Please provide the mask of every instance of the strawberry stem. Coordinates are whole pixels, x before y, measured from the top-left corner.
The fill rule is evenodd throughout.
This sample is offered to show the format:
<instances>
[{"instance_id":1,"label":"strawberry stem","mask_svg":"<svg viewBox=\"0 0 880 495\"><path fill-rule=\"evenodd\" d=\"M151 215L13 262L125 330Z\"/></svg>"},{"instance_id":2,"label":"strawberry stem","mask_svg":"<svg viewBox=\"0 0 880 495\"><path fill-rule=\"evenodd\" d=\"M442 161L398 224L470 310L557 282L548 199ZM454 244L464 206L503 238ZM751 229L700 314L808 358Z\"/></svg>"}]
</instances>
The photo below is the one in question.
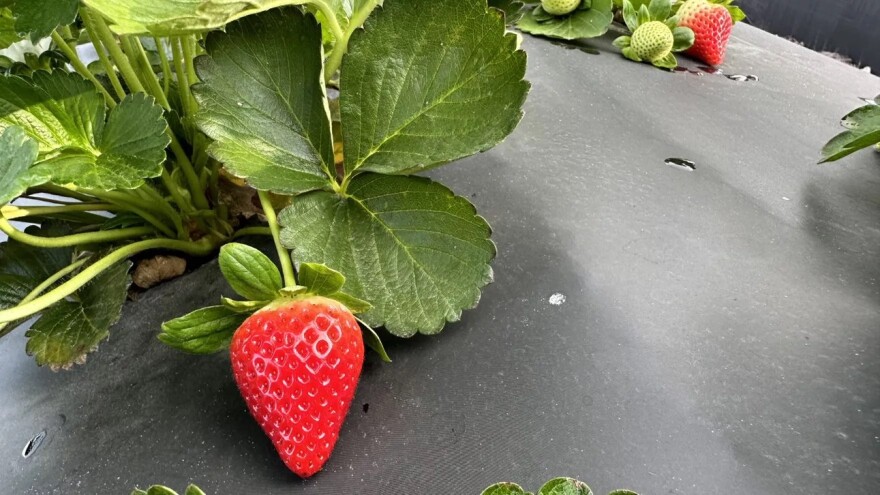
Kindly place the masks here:
<instances>
[{"instance_id":1,"label":"strawberry stem","mask_svg":"<svg viewBox=\"0 0 880 495\"><path fill-rule=\"evenodd\" d=\"M279 228L275 211L267 192L263 191L258 191L259 198L271 232L280 262L285 286L290 287L296 286L296 278L290 254L281 243Z\"/></svg>"}]
</instances>

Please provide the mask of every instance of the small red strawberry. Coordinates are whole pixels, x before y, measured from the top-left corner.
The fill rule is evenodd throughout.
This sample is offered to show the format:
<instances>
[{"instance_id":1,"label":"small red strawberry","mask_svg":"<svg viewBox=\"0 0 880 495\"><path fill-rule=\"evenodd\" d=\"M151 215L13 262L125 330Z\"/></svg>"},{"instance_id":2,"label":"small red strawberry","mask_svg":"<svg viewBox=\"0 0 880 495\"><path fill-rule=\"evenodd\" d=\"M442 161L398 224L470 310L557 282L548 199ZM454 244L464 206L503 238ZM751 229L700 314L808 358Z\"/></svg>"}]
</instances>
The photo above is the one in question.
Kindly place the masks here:
<instances>
[{"instance_id":1,"label":"small red strawberry","mask_svg":"<svg viewBox=\"0 0 880 495\"><path fill-rule=\"evenodd\" d=\"M691 28L694 32L695 38L693 46L684 53L701 60L715 67L723 63L726 50L734 21L727 7L722 4L711 3L706 0L687 0L678 10L679 26Z\"/></svg>"},{"instance_id":2,"label":"small red strawberry","mask_svg":"<svg viewBox=\"0 0 880 495\"><path fill-rule=\"evenodd\" d=\"M331 454L355 393L364 360L364 346L358 322L349 310L339 302L321 296L306 296L289 300L280 300L260 310L245 320L232 337L230 352L234 378L251 414L270 438L285 464L299 476L306 478L319 472Z\"/></svg>"}]
</instances>

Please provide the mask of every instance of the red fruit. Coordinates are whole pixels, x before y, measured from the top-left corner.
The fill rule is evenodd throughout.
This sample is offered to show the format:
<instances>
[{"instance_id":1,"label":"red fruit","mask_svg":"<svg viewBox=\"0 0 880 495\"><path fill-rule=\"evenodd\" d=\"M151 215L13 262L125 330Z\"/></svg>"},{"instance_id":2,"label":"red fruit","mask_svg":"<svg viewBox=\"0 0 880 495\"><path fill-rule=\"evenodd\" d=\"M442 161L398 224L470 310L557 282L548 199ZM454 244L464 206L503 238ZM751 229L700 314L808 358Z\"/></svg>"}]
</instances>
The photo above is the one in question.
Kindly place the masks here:
<instances>
[{"instance_id":1,"label":"red fruit","mask_svg":"<svg viewBox=\"0 0 880 495\"><path fill-rule=\"evenodd\" d=\"M251 414L270 438L287 467L305 479L320 471L331 454L355 393L364 360L364 347L360 328L353 314L341 303L323 297L312 296L271 304L250 317L236 330L231 343L230 352L234 378Z\"/></svg>"},{"instance_id":2,"label":"red fruit","mask_svg":"<svg viewBox=\"0 0 880 495\"><path fill-rule=\"evenodd\" d=\"M733 20L727 8L723 5L710 3L706 0L688 0L681 7L678 13L679 19L679 26L688 27L694 31L695 39L693 46L684 53L714 66L722 64L733 25Z\"/></svg>"}]
</instances>

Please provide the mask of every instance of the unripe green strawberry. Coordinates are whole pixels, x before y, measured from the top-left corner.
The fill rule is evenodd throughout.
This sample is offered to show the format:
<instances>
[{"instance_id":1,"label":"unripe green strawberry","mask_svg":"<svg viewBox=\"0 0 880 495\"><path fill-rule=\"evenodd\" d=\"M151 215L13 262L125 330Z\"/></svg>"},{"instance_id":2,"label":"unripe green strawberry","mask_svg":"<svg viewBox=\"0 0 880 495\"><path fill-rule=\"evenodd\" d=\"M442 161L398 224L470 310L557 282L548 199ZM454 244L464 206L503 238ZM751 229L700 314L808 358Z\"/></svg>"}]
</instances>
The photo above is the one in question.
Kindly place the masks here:
<instances>
[{"instance_id":1,"label":"unripe green strawberry","mask_svg":"<svg viewBox=\"0 0 880 495\"><path fill-rule=\"evenodd\" d=\"M582 0L541 0L541 4L545 12L549 14L559 16L568 14L574 11L580 4Z\"/></svg>"},{"instance_id":2,"label":"unripe green strawberry","mask_svg":"<svg viewBox=\"0 0 880 495\"><path fill-rule=\"evenodd\" d=\"M651 21L640 26L636 29L631 38L631 47L636 56L645 61L654 62L662 59L671 53L674 43L674 37L670 28L662 22L658 21Z\"/></svg>"}]
</instances>

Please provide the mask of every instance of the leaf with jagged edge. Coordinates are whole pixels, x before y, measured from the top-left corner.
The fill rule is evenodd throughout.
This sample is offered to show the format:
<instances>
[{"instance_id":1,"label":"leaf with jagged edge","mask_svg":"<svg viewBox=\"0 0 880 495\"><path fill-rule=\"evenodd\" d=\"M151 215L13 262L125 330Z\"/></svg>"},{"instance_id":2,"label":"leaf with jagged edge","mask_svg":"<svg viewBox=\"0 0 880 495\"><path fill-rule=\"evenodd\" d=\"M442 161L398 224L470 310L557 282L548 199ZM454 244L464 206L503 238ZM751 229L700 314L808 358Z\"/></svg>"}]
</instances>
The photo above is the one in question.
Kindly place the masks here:
<instances>
[{"instance_id":1,"label":"leaf with jagged edge","mask_svg":"<svg viewBox=\"0 0 880 495\"><path fill-rule=\"evenodd\" d=\"M429 334L440 332L447 321L458 321L463 310L474 307L479 300L481 288L492 281L492 271L489 263L495 256L495 246L489 238L491 229L466 199L456 196L442 185L421 177L365 174L353 179L345 198L331 192L318 191L300 196L279 215L282 241L297 260L331 266L345 276L344 291L374 305L362 318L372 326L384 326L396 336L411 336L418 332Z\"/></svg>"},{"instance_id":2,"label":"leaf with jagged edge","mask_svg":"<svg viewBox=\"0 0 880 495\"><path fill-rule=\"evenodd\" d=\"M29 168L38 157L38 147L35 141L28 137L20 127L14 126L4 129L0 135L0 205L4 205L23 193L32 185L44 183L47 179L43 177L35 176L29 172Z\"/></svg>"},{"instance_id":3,"label":"leaf with jagged edge","mask_svg":"<svg viewBox=\"0 0 880 495\"><path fill-rule=\"evenodd\" d=\"M18 33L23 36L27 35L34 42L48 36L60 25L71 24L76 18L80 0L17 0L12 6L12 12L15 18L15 28Z\"/></svg>"},{"instance_id":4,"label":"leaf with jagged edge","mask_svg":"<svg viewBox=\"0 0 880 495\"><path fill-rule=\"evenodd\" d=\"M67 369L76 364L83 364L88 353L94 351L100 342L108 337L110 327L119 319L131 280L128 273L132 264L128 260L110 267L77 291L72 298L60 301L43 311L40 317L25 334L28 339L26 346L26 352L34 357L39 366L47 365L54 369L62 368Z\"/></svg>"},{"instance_id":5,"label":"leaf with jagged edge","mask_svg":"<svg viewBox=\"0 0 880 495\"><path fill-rule=\"evenodd\" d=\"M491 148L505 138L518 124L529 85L525 80L526 53L516 48L517 36L507 32L502 13L483 2L452 0L395 0L376 11L352 37L341 68L340 99L346 176L369 171L390 174L409 174L428 169Z\"/></svg>"},{"instance_id":6,"label":"leaf with jagged edge","mask_svg":"<svg viewBox=\"0 0 880 495\"><path fill-rule=\"evenodd\" d=\"M38 182L30 181L28 185L51 182L61 185L72 184L80 187L110 190L136 188L143 184L145 179L159 176L165 159L165 148L171 140L165 133L167 127L162 108L150 97L142 94L128 95L108 114L103 100L92 84L78 75L55 71L51 73L39 71L29 80L15 76L0 76L0 131L17 125L38 144L39 156L29 169L29 175L43 179Z\"/></svg>"},{"instance_id":7,"label":"leaf with jagged edge","mask_svg":"<svg viewBox=\"0 0 880 495\"><path fill-rule=\"evenodd\" d=\"M323 77L321 31L313 16L294 8L284 8L245 18L230 24L224 32L211 32L206 41L207 56L197 58L197 69L202 83L195 86L193 91L201 107L195 121L200 129L214 140L207 152L233 174L248 181L254 188L285 194L296 194L329 186L334 165L333 142Z\"/></svg>"}]
</instances>

